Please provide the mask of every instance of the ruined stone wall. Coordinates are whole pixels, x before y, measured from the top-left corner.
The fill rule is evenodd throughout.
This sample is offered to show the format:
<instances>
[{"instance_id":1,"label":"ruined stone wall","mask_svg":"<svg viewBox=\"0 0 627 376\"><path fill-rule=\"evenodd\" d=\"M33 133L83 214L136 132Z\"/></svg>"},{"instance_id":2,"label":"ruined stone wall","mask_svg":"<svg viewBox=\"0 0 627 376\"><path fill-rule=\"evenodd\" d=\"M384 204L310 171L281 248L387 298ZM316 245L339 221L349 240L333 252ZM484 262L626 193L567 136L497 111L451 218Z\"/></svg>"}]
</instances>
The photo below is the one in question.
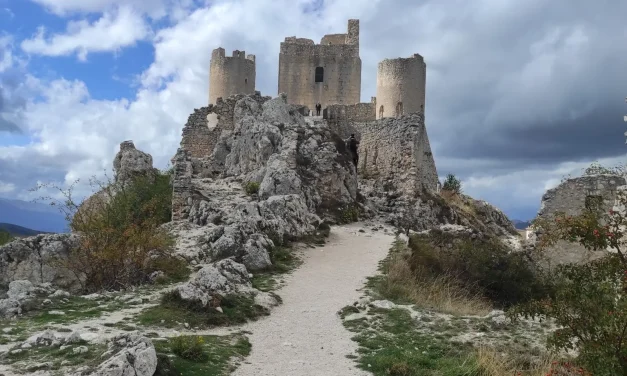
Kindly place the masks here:
<instances>
[{"instance_id":1,"label":"ruined stone wall","mask_svg":"<svg viewBox=\"0 0 627 376\"><path fill-rule=\"evenodd\" d=\"M549 190L542 197L540 209L538 213L538 218L550 218L558 212L562 212L568 215L578 215L584 210L587 196L600 196L603 200L603 209L609 211L614 205L617 197L618 187L623 186L627 183L623 176L610 174L598 174L585 176L569 179L563 182L559 186ZM565 263L581 263L601 257L605 254L605 250L589 251L577 243L561 241L543 252L545 265L550 267Z\"/></svg>"},{"instance_id":2,"label":"ruined stone wall","mask_svg":"<svg viewBox=\"0 0 627 376\"><path fill-rule=\"evenodd\" d=\"M215 104L219 97L225 98L231 95L240 94L253 94L255 90L256 71L255 64L255 55L250 55L246 56L244 51L235 50L231 57L226 57L224 48L218 48L213 50L210 65L209 100L209 104Z\"/></svg>"},{"instance_id":3,"label":"ruined stone wall","mask_svg":"<svg viewBox=\"0 0 627 376\"><path fill-rule=\"evenodd\" d=\"M218 99L216 104L212 104L208 106L197 109L188 117L188 121L183 128L180 148L186 151L190 158L203 158L209 156L212 152L223 130L232 130L234 126L234 110L236 102L245 96L244 93L223 98ZM261 96L260 92L255 92L251 97L260 103L264 103L272 97L267 96Z\"/></svg>"},{"instance_id":4,"label":"ruined stone wall","mask_svg":"<svg viewBox=\"0 0 627 376\"><path fill-rule=\"evenodd\" d=\"M355 123L356 135L360 142L358 172L365 178L378 180L383 184L393 184L393 188L409 196L419 193L423 187L435 192L438 185L438 176L422 114L418 113L404 116L400 118L387 118L365 123Z\"/></svg>"},{"instance_id":5,"label":"ruined stone wall","mask_svg":"<svg viewBox=\"0 0 627 376\"><path fill-rule=\"evenodd\" d=\"M396 117L406 114L424 112L426 84L426 65L423 58L418 54L414 54L411 58L386 59L379 63L377 77L377 118L388 117Z\"/></svg>"},{"instance_id":6,"label":"ruined stone wall","mask_svg":"<svg viewBox=\"0 0 627 376\"><path fill-rule=\"evenodd\" d=\"M348 34L339 34L327 35L323 37L320 44L315 44L311 39L288 37L281 43L279 59L279 69L278 92L287 94L288 103L304 105L310 108L315 108L315 103L321 103L324 108L331 104L359 104L361 91L361 60L359 56L359 20L348 20ZM315 75L317 66L323 68L323 82L315 82Z\"/></svg>"},{"instance_id":7,"label":"ruined stone wall","mask_svg":"<svg viewBox=\"0 0 627 376\"><path fill-rule=\"evenodd\" d=\"M609 210L614 204L618 187L627 184L624 176L609 174L600 174L579 177L566 180L557 187L549 190L543 195L541 202L541 207L538 213L539 218L553 215L557 212L564 212L568 215L576 215L581 213L585 206L586 196L599 196L603 197L605 210Z\"/></svg>"},{"instance_id":8,"label":"ruined stone wall","mask_svg":"<svg viewBox=\"0 0 627 376\"><path fill-rule=\"evenodd\" d=\"M337 125L346 123L363 122L368 122L376 120L375 117L375 103L359 103L351 105L329 105L323 112L323 118L331 125Z\"/></svg>"}]
</instances>

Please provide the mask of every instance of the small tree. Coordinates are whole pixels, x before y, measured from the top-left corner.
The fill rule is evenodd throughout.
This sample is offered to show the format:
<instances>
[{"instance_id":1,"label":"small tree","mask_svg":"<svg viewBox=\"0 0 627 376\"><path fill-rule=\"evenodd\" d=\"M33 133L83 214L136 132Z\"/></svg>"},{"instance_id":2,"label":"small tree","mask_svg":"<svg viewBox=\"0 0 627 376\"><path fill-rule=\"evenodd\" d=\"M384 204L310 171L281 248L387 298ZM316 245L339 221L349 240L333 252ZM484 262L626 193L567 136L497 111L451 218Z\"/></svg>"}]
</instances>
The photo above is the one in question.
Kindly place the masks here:
<instances>
[{"instance_id":1,"label":"small tree","mask_svg":"<svg viewBox=\"0 0 627 376\"><path fill-rule=\"evenodd\" d=\"M462 184L460 180L454 175L452 174L448 174L442 186L442 189L456 194L460 194L462 191Z\"/></svg>"},{"instance_id":2,"label":"small tree","mask_svg":"<svg viewBox=\"0 0 627 376\"><path fill-rule=\"evenodd\" d=\"M534 221L534 226L540 230L541 236L539 245L541 249L554 245L558 240L579 243L589 250L612 250L606 256L589 263L581 265L562 265L551 271L547 280L553 287L551 296L518 306L507 313L512 318L524 317L553 319L561 328L550 336L548 343L552 348L559 350L578 349L579 359L594 375L627 375L627 261L623 249L626 221L624 210L603 211L603 200L596 197L589 197L586 201L585 210L580 214L572 217L560 212L550 219L541 219ZM617 199L623 209L627 203L627 196L620 192Z\"/></svg>"}]
</instances>

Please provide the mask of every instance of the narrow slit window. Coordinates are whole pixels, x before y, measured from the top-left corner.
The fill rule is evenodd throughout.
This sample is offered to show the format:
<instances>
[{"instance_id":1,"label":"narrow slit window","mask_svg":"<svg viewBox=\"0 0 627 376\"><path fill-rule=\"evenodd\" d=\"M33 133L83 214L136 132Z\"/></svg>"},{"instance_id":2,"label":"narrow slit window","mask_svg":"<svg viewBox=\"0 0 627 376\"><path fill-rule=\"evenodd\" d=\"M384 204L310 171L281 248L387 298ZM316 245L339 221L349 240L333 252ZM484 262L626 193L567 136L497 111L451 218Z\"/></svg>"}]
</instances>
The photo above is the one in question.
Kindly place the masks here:
<instances>
[{"instance_id":1,"label":"narrow slit window","mask_svg":"<svg viewBox=\"0 0 627 376\"><path fill-rule=\"evenodd\" d=\"M324 78L324 68L322 67L316 67L315 72L315 81L316 83L323 82Z\"/></svg>"}]
</instances>

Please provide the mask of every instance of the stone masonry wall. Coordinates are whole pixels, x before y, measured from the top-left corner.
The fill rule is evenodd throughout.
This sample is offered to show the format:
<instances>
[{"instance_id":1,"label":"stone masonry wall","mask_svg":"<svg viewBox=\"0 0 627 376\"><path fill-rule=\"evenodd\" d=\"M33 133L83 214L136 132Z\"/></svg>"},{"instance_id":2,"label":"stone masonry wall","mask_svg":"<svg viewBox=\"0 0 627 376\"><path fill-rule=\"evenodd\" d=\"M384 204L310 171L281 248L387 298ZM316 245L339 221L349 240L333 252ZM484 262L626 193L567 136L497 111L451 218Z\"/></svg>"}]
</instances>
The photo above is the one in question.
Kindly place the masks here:
<instances>
[{"instance_id":1,"label":"stone masonry wall","mask_svg":"<svg viewBox=\"0 0 627 376\"><path fill-rule=\"evenodd\" d=\"M224 48L218 48L213 51L210 66L209 99L209 104L216 104L218 98L225 98L231 95L242 94L253 94L255 90L256 71L255 64L255 55L250 55L246 56L244 51L233 51L233 56L226 57Z\"/></svg>"},{"instance_id":2,"label":"stone masonry wall","mask_svg":"<svg viewBox=\"0 0 627 376\"><path fill-rule=\"evenodd\" d=\"M348 20L348 34L336 34L324 36L321 44L316 44L311 40L303 38L287 37L280 47L278 81L278 92L287 94L288 103L304 105L310 108L315 108L315 104L319 102L324 108L331 104L359 104L361 92L361 60L359 56L359 20ZM315 83L315 75L316 67L324 68L323 82ZM340 43L343 35L344 41Z\"/></svg>"},{"instance_id":3,"label":"stone masonry wall","mask_svg":"<svg viewBox=\"0 0 627 376\"><path fill-rule=\"evenodd\" d=\"M351 123L358 122L368 122L376 120L375 117L375 103L359 103L352 105L329 105L323 112L323 118L332 126L344 126Z\"/></svg>"},{"instance_id":4,"label":"stone masonry wall","mask_svg":"<svg viewBox=\"0 0 627 376\"><path fill-rule=\"evenodd\" d=\"M377 118L386 117L396 117L405 114L424 112L426 84L426 65L423 58L418 54L414 54L411 58L386 59L379 63L377 77Z\"/></svg>"},{"instance_id":5,"label":"stone masonry wall","mask_svg":"<svg viewBox=\"0 0 627 376\"><path fill-rule=\"evenodd\" d=\"M398 119L388 118L366 123L355 123L357 137L360 142L358 172L366 178L375 179L383 183L394 182L396 189L409 196L419 193L423 187L433 191L437 191L438 179L437 172L422 114L418 113L404 116Z\"/></svg>"},{"instance_id":6,"label":"stone masonry wall","mask_svg":"<svg viewBox=\"0 0 627 376\"><path fill-rule=\"evenodd\" d=\"M585 209L586 196L601 196L604 202L603 209L609 211L614 205L617 197L618 187L623 186L627 183L624 176L608 174L600 174L596 175L590 175L569 179L563 182L559 186L549 190L542 196L541 207L538 213L538 217L549 218L558 212L563 212L569 215L578 215ZM549 267L565 263L581 263L601 257L605 254L605 250L591 251L587 250L579 244L559 240L556 245L547 249L543 252L545 265Z\"/></svg>"},{"instance_id":7,"label":"stone masonry wall","mask_svg":"<svg viewBox=\"0 0 627 376\"><path fill-rule=\"evenodd\" d=\"M244 93L223 98L218 99L215 105L211 105L197 109L188 117L188 121L183 128L180 147L187 152L190 158L203 158L209 156L212 152L223 130L229 130L233 129L234 108L237 101L245 96ZM261 96L260 92L256 92L251 96L260 103L264 103L272 97L267 96Z\"/></svg>"}]
</instances>

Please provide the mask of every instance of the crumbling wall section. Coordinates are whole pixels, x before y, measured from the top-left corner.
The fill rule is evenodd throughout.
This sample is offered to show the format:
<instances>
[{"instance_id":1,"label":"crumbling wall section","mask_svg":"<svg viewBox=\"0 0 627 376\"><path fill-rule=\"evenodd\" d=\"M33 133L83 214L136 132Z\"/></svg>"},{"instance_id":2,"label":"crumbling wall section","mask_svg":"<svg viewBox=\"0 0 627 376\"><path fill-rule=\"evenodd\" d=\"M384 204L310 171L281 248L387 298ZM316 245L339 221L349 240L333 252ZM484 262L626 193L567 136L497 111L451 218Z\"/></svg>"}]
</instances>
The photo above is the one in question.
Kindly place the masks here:
<instances>
[{"instance_id":1,"label":"crumbling wall section","mask_svg":"<svg viewBox=\"0 0 627 376\"><path fill-rule=\"evenodd\" d=\"M224 130L232 130L234 126L234 110L236 102L247 95L242 94L238 94L223 98L218 98L217 103L198 109L194 109L194 112L188 117L188 121L183 128L180 148L186 151L190 158L204 158L210 156L221 135ZM261 96L260 92L256 91L253 95L248 95L261 104L272 98L268 96Z\"/></svg>"},{"instance_id":2,"label":"crumbling wall section","mask_svg":"<svg viewBox=\"0 0 627 376\"><path fill-rule=\"evenodd\" d=\"M413 197L425 189L436 192L438 183L438 176L424 121L424 117L420 112L396 118L389 118L363 123L355 123L356 136L360 142L358 171L363 178L377 180L384 189L398 191L408 196Z\"/></svg>"},{"instance_id":3,"label":"crumbling wall section","mask_svg":"<svg viewBox=\"0 0 627 376\"><path fill-rule=\"evenodd\" d=\"M538 217L548 219L560 212L573 216L583 213L588 198L594 199L598 197L602 200L602 209L608 211L613 208L618 195L619 187L627 185L625 176L611 174L596 174L583 176L566 180L556 187L546 191L542 198ZM555 245L546 249L542 253L542 262L545 266L550 267L567 263L581 263L596 259L606 254L606 250L590 251L577 243L562 241L558 241Z\"/></svg>"}]
</instances>

